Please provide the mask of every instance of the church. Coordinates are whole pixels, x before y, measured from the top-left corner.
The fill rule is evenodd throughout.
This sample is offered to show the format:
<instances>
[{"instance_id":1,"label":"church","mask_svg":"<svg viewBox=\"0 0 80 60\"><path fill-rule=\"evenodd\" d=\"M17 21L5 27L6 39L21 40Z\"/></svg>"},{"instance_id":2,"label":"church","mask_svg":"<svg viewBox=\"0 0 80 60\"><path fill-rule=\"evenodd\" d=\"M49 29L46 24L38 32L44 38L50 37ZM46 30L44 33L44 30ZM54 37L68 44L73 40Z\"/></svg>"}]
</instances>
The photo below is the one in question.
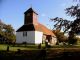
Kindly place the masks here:
<instances>
[{"instance_id":1,"label":"church","mask_svg":"<svg viewBox=\"0 0 80 60\"><path fill-rule=\"evenodd\" d=\"M24 13L24 25L21 26L16 32L16 43L21 43L25 42L31 44L36 44L45 43L47 40L50 44L55 45L57 41L57 39L54 33L49 29L40 23L38 21L38 13L37 13L31 8L30 8L25 12Z\"/></svg>"}]
</instances>

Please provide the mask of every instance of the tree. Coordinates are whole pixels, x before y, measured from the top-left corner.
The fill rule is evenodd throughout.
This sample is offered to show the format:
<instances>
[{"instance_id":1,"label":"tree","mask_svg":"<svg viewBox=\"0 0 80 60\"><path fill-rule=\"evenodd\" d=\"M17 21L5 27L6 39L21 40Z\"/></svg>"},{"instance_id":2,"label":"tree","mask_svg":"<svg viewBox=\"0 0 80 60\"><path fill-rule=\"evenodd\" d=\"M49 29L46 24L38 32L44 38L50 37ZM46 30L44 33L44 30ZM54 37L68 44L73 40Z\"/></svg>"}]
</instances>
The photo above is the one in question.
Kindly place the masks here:
<instances>
[{"instance_id":1,"label":"tree","mask_svg":"<svg viewBox=\"0 0 80 60\"><path fill-rule=\"evenodd\" d=\"M4 23L0 20L0 34L1 38L0 36L1 40L6 40L6 42L12 42L10 43L15 42L16 38L15 40L16 37L14 33L14 30L12 26L10 25L8 25Z\"/></svg>"},{"instance_id":2,"label":"tree","mask_svg":"<svg viewBox=\"0 0 80 60\"><path fill-rule=\"evenodd\" d=\"M64 32L68 31L69 28L70 30L70 26L73 22L74 21L70 21L62 18L57 17L49 20L51 20L51 21L55 22L53 29L58 30L64 29L63 30Z\"/></svg>"},{"instance_id":3,"label":"tree","mask_svg":"<svg viewBox=\"0 0 80 60\"><path fill-rule=\"evenodd\" d=\"M64 32L62 32L59 30L53 30L53 32L56 36L59 44L59 42L67 42L68 38L64 35Z\"/></svg>"},{"instance_id":4,"label":"tree","mask_svg":"<svg viewBox=\"0 0 80 60\"><path fill-rule=\"evenodd\" d=\"M77 40L78 40L76 36L74 34L74 37L70 38L69 37L68 43L71 44L77 44Z\"/></svg>"},{"instance_id":5,"label":"tree","mask_svg":"<svg viewBox=\"0 0 80 60\"><path fill-rule=\"evenodd\" d=\"M73 0L74 2L78 2L76 1L80 2L80 0Z\"/></svg>"},{"instance_id":6,"label":"tree","mask_svg":"<svg viewBox=\"0 0 80 60\"><path fill-rule=\"evenodd\" d=\"M69 39L71 40L75 40L73 39L75 36L75 34L80 32L80 6L77 4L76 6L72 6L68 8L66 8L66 14L68 14L70 16L75 18L75 19L71 25L70 24L71 31L69 33Z\"/></svg>"},{"instance_id":7,"label":"tree","mask_svg":"<svg viewBox=\"0 0 80 60\"><path fill-rule=\"evenodd\" d=\"M62 18L57 17L50 20L56 22L58 22L53 26L57 29L55 30L59 29L57 30L65 29L63 31L65 32L69 30L70 28L69 35L69 39L71 43L71 39L73 42L75 35L75 34L80 32L80 6L77 4L76 6L72 6L68 8L65 9L67 15L68 14L70 16L75 18L75 20L73 21L69 21ZM72 42L72 44L73 44L73 43Z\"/></svg>"},{"instance_id":8,"label":"tree","mask_svg":"<svg viewBox=\"0 0 80 60\"><path fill-rule=\"evenodd\" d=\"M71 6L70 8L66 8L66 14L68 14L70 16L75 18L74 22L72 23L70 27L71 27L71 33L78 33L80 30L80 6L78 4L75 6Z\"/></svg>"}]
</instances>

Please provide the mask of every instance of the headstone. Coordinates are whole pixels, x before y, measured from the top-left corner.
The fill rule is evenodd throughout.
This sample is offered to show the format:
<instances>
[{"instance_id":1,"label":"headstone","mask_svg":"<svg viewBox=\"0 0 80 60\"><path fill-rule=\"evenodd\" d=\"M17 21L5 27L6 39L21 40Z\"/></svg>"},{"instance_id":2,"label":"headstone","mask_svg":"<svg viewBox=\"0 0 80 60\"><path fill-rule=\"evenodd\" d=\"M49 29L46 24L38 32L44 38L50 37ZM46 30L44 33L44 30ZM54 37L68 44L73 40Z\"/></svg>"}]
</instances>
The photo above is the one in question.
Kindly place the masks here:
<instances>
[{"instance_id":1,"label":"headstone","mask_svg":"<svg viewBox=\"0 0 80 60\"><path fill-rule=\"evenodd\" d=\"M9 51L9 46L7 46L7 51Z\"/></svg>"}]
</instances>

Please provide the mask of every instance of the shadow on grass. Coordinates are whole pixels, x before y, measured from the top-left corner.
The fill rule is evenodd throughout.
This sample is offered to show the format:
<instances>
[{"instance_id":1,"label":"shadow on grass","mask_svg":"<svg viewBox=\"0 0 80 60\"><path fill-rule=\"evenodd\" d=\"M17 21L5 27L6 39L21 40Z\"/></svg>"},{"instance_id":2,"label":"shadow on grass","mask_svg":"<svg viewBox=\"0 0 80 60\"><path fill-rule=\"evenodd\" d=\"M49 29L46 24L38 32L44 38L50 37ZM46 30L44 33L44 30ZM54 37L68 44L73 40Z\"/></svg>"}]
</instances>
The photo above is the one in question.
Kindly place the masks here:
<instances>
[{"instance_id":1,"label":"shadow on grass","mask_svg":"<svg viewBox=\"0 0 80 60\"><path fill-rule=\"evenodd\" d=\"M78 59L79 60L80 58L80 51L72 51L74 52L69 51L57 50L49 50L44 49L40 50L19 50L15 52L13 51L0 51L0 60L77 60Z\"/></svg>"}]
</instances>

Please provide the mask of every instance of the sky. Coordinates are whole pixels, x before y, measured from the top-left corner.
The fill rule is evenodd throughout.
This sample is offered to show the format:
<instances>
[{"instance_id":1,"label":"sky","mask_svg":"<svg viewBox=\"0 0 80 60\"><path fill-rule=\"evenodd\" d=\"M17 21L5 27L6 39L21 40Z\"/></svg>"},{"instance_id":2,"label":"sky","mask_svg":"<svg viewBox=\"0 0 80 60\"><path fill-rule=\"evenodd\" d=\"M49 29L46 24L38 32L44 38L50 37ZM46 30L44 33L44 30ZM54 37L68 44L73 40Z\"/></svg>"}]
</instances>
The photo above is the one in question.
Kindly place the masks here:
<instances>
[{"instance_id":1,"label":"sky","mask_svg":"<svg viewBox=\"0 0 80 60\"><path fill-rule=\"evenodd\" d=\"M50 18L53 18L58 17L70 20L74 19L70 17L65 14L65 8L70 7L72 5L76 5L77 4L76 0L75 1L71 0L0 0L0 17L1 21L7 24L11 24L14 29L15 29L15 31L24 24L24 12L31 7L38 13L38 22L39 22L46 26L50 29L52 28L52 24L55 24L50 21Z\"/></svg>"}]
</instances>

